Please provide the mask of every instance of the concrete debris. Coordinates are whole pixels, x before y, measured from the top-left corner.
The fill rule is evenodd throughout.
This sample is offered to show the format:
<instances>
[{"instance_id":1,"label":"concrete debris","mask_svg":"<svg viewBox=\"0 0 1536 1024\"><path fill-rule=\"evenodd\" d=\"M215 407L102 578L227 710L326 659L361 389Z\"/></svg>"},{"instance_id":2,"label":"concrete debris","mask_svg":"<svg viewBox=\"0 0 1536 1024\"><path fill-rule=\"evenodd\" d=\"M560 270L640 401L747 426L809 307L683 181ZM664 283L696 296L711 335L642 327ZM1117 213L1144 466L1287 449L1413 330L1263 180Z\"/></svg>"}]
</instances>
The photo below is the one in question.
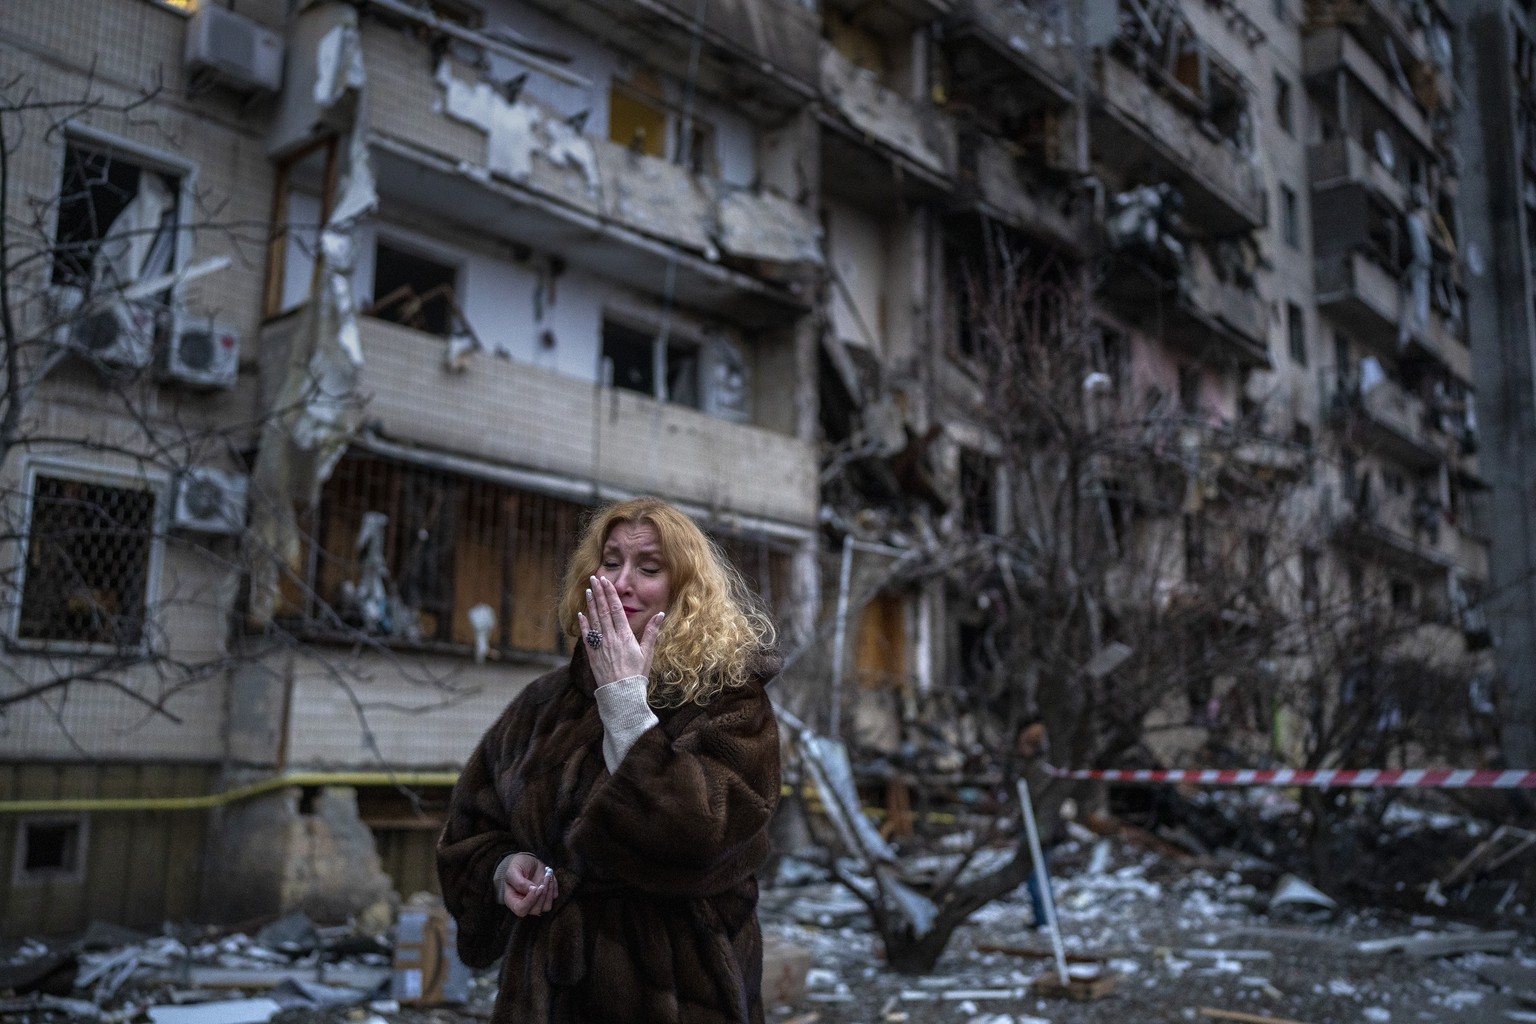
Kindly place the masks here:
<instances>
[{"instance_id":1,"label":"concrete debris","mask_svg":"<svg viewBox=\"0 0 1536 1024\"><path fill-rule=\"evenodd\" d=\"M1280 881L1269 903L1271 917L1313 920L1326 920L1338 912L1337 902L1304 880L1294 875L1285 875Z\"/></svg>"},{"instance_id":2,"label":"concrete debris","mask_svg":"<svg viewBox=\"0 0 1536 1024\"><path fill-rule=\"evenodd\" d=\"M276 1001L266 998L232 1000L180 1006L153 1006L146 1011L153 1024L264 1024L283 1008Z\"/></svg>"},{"instance_id":3,"label":"concrete debris","mask_svg":"<svg viewBox=\"0 0 1536 1024\"><path fill-rule=\"evenodd\" d=\"M1493 931L1488 932L1415 934L1362 941L1356 945L1358 952L1372 954L1399 952L1416 957L1437 957L1469 952L1499 952L1512 950L1520 933L1513 931Z\"/></svg>"}]
</instances>

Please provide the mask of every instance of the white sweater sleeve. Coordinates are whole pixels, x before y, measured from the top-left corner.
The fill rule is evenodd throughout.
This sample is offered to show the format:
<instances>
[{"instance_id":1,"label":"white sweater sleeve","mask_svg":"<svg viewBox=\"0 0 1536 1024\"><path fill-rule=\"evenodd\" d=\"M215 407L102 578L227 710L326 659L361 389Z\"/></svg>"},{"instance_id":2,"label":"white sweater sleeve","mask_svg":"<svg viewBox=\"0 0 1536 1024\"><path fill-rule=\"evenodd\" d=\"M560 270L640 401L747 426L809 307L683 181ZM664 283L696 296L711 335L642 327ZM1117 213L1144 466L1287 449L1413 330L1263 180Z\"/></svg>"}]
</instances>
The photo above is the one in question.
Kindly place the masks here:
<instances>
[{"instance_id":1,"label":"white sweater sleeve","mask_svg":"<svg viewBox=\"0 0 1536 1024\"><path fill-rule=\"evenodd\" d=\"M598 687L594 692L604 729L603 751L605 763L610 773L615 772L627 753L642 734L660 721L647 703L647 676L635 675Z\"/></svg>"}]
</instances>

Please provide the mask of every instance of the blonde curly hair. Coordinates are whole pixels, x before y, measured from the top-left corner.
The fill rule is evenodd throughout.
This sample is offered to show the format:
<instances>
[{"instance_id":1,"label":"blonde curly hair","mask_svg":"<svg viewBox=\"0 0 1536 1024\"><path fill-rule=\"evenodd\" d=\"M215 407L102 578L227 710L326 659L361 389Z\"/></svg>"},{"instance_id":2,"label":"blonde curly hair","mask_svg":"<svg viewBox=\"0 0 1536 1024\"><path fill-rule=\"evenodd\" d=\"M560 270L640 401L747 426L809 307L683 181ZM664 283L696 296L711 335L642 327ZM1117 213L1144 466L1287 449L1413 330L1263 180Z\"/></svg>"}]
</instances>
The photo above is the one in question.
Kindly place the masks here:
<instances>
[{"instance_id":1,"label":"blonde curly hair","mask_svg":"<svg viewBox=\"0 0 1536 1024\"><path fill-rule=\"evenodd\" d=\"M688 515L662 499L645 496L613 503L594 512L587 522L567 565L558 612L562 629L572 638L580 636L577 613L585 613L588 581L600 568L602 551L614 526L624 523L649 525L654 529L669 573L670 601L664 625L654 650L649 691L649 703L659 707L674 707L689 703L704 705L724 690L746 684L752 677L755 660L775 645L775 628L730 562Z\"/></svg>"}]
</instances>

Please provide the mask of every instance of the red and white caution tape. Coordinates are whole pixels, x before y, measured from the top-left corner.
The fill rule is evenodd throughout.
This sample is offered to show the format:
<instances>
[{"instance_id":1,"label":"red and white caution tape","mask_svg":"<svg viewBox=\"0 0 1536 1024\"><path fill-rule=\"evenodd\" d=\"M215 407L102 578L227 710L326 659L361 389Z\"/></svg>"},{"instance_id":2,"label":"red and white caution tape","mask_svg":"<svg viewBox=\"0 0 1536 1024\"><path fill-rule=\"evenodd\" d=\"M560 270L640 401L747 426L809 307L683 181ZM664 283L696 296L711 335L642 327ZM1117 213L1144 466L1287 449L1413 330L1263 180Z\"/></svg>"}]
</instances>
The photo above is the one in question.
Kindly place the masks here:
<instances>
[{"instance_id":1,"label":"red and white caution tape","mask_svg":"<svg viewBox=\"0 0 1536 1024\"><path fill-rule=\"evenodd\" d=\"M1179 783L1227 786L1287 786L1291 787L1535 789L1536 771L1522 770L1505 771L1432 769L1399 770L1096 770L1051 769L1052 776L1075 780L1146 784Z\"/></svg>"}]
</instances>

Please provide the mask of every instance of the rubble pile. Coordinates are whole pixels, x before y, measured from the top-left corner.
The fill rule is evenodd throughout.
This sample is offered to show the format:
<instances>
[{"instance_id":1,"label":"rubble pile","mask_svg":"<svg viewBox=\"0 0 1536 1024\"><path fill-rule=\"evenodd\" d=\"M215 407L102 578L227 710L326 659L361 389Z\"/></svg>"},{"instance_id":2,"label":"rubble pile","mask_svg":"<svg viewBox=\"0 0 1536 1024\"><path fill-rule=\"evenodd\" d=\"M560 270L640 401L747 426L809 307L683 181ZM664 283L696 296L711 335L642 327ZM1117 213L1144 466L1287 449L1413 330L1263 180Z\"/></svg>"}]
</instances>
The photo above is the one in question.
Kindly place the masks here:
<instances>
[{"instance_id":1,"label":"rubble pile","mask_svg":"<svg viewBox=\"0 0 1536 1024\"><path fill-rule=\"evenodd\" d=\"M402 1018L410 1006L430 1002L472 1003L468 973L440 946L423 949L422 936L446 918L432 901L413 901L385 935L372 935L352 924L320 928L301 913L282 918L251 934L236 932L227 934L167 926L165 935L152 936L97 923L80 936L55 942L26 939L0 958L0 1019L29 1022L82 1021L115 1024L147 1020L153 1024L264 1024L269 1021L340 1020L375 1023ZM443 954L449 991L423 991L420 970L412 970L423 954L434 959Z\"/></svg>"}]
</instances>

